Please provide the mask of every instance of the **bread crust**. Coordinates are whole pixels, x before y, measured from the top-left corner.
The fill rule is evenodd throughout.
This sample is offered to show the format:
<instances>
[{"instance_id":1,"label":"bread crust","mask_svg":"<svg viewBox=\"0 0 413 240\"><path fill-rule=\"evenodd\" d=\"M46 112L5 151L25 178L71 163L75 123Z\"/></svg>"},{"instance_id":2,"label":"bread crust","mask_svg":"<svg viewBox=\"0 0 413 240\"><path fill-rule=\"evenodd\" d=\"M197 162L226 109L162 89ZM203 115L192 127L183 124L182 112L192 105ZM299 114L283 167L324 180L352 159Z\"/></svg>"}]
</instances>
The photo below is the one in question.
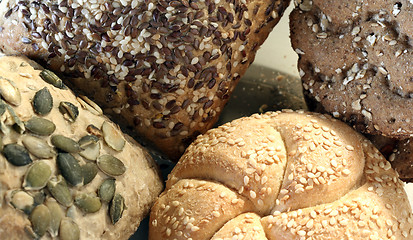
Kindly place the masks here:
<instances>
[{"instance_id":1,"label":"bread crust","mask_svg":"<svg viewBox=\"0 0 413 240\"><path fill-rule=\"evenodd\" d=\"M255 53L266 38L289 4L289 0L207 1L149 1L128 0L124 1L98 2L99 8L87 1L82 4L68 4L64 1L58 5L56 1L41 1L40 6L31 6L22 0L19 10L13 1L2 1L0 8L0 39L0 49L7 54L23 54L44 62L53 70L65 73L71 85L95 100L110 115L121 118L130 126L135 128L139 134L148 139L171 158L177 160L189 144L197 136L213 126L235 86L255 57ZM24 29L25 24L35 28ZM26 8L31 11L21 10Z\"/></svg>"},{"instance_id":2,"label":"bread crust","mask_svg":"<svg viewBox=\"0 0 413 240\"><path fill-rule=\"evenodd\" d=\"M212 130L197 138L187 150L170 175L167 182L167 190L161 196L151 212L150 239L211 239L211 229L205 229L197 225L203 217L218 224L214 217L210 215L212 203L218 201L215 216L221 216L227 212L219 207L223 205L219 192L231 190L254 206L252 210L245 210L226 222L214 227L212 232L224 240L231 233L250 227L250 223L239 221L244 214L257 214L259 221L254 223L258 232L263 228L264 236L260 235L255 239L299 239L308 238L320 240L333 239L360 239L377 238L410 239L413 227L411 208L401 182L390 164L368 140L341 121L332 118L328 115L299 111L284 111L264 114L238 119ZM229 190L219 190L208 198L209 204L204 205L206 190L199 193L182 191L178 196L169 192L182 182L201 181L206 184L219 183ZM181 211L162 211L161 203L177 201L182 204L188 199L198 204L184 204ZM188 223L200 228L195 234L189 230ZM262 203L270 199L275 203L269 207ZM274 176L274 180L267 177Z\"/></svg>"},{"instance_id":3,"label":"bread crust","mask_svg":"<svg viewBox=\"0 0 413 240\"><path fill-rule=\"evenodd\" d=\"M60 206L66 215L72 218L79 227L80 233L80 239L128 239L137 229L141 220L148 214L150 208L163 188L163 184L158 171L156 164L146 151L130 137L121 133L119 127L111 122L106 117L99 113L99 109L93 109L92 105L80 101L71 90L57 88L45 82L39 75L43 70L37 64L22 57L0 57L0 79L10 79L21 94L21 101L20 105L12 107L20 120L25 122L35 116L50 120L57 126L52 135L62 135L77 141L82 137L92 133L87 131L87 127L91 124L100 129L104 122L109 123L120 138L125 140L124 147L118 151L111 148L102 137L99 137L99 156L110 154L121 160L126 168L126 173L115 177L116 193L121 194L124 199L126 207L119 221L114 225L109 216L109 203L102 203L102 207L97 212L86 214L73 204L68 208ZM32 239L28 233L33 232L31 223L29 219L29 215L11 205L10 195L13 190L22 189L22 184L29 165L23 166L13 166L1 153L0 158L0 239ZM41 136L30 133L27 128L23 135L16 132L10 127L10 116L7 112L2 115L1 122L9 131L7 134L1 133L2 144L16 143L22 146L22 138L29 135L43 140L52 147L50 136ZM51 112L43 116L34 113L32 102L36 91L47 88L53 99L53 106ZM96 176L89 184L78 187L72 187L68 182L72 197L81 193L96 193L102 181L111 177L99 170ZM60 102L69 102L78 108L79 114L74 122L69 122L58 109ZM56 155L49 158L38 158L29 151L33 162L43 161L50 165L52 170L52 177L62 174L56 163ZM82 157L76 153L72 153L82 167L86 163L96 163ZM46 200L52 197L49 191L43 188ZM47 232L41 239L53 239ZM37 194L38 190L26 190L30 194Z\"/></svg>"}]
</instances>

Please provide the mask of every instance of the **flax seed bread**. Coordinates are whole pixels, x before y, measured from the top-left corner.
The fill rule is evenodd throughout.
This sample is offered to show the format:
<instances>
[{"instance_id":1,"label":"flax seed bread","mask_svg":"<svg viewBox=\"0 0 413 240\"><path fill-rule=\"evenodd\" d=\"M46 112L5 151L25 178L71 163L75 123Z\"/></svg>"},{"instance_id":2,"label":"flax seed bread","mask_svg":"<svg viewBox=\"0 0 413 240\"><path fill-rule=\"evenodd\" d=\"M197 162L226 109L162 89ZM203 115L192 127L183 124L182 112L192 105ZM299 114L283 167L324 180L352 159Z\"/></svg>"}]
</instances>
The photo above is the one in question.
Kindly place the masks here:
<instances>
[{"instance_id":1,"label":"flax seed bread","mask_svg":"<svg viewBox=\"0 0 413 240\"><path fill-rule=\"evenodd\" d=\"M349 123L365 133L376 135L382 135L394 138L405 139L413 135L413 107L413 86L412 82L413 74L413 58L411 44L413 33L413 1L371 1L300 0L290 16L291 40L293 48L299 55L298 65L306 97L313 103L318 103L330 114Z\"/></svg>"},{"instance_id":2,"label":"flax seed bread","mask_svg":"<svg viewBox=\"0 0 413 240\"><path fill-rule=\"evenodd\" d=\"M236 84L254 59L256 52L287 7L289 0L196 0L192 1L182 0L143 1L135 0L97 1L21 1L7 0L0 3L0 49L7 54L23 54L43 62L53 70L65 73L71 85L81 90L100 105L106 113L122 118L139 133L151 141L173 159L178 159L186 147L199 133L203 133L215 123Z\"/></svg>"},{"instance_id":3,"label":"flax seed bread","mask_svg":"<svg viewBox=\"0 0 413 240\"><path fill-rule=\"evenodd\" d=\"M303 239L323 240L332 239L412 239L413 229L413 215L403 185L389 163L367 139L342 122L327 115L304 112L285 111L242 118L211 130L197 138L188 148L169 176L166 189L154 205L151 212L149 239L216 239L294 240Z\"/></svg>"},{"instance_id":4,"label":"flax seed bread","mask_svg":"<svg viewBox=\"0 0 413 240\"><path fill-rule=\"evenodd\" d=\"M154 162L141 146L120 131L118 127L103 116L99 107L85 97L76 97L52 72L42 69L38 64L21 57L0 57L0 198L0 239L127 239L134 233L154 202L158 195L162 191L163 185Z\"/></svg>"}]
</instances>

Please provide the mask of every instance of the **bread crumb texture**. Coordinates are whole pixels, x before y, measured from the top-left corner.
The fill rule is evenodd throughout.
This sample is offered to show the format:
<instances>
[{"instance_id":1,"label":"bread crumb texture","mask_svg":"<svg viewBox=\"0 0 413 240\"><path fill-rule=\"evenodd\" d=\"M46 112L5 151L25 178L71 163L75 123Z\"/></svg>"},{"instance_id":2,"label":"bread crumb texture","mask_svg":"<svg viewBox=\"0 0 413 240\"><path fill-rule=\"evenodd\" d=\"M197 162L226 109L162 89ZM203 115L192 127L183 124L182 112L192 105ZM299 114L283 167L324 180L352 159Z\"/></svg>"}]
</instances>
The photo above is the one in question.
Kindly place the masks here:
<instances>
[{"instance_id":1,"label":"bread crumb texture","mask_svg":"<svg viewBox=\"0 0 413 240\"><path fill-rule=\"evenodd\" d=\"M345 124L329 116L301 111L294 112L286 110L281 112L273 112L239 119L216 128L197 138L190 146L171 173L167 182L167 188L152 208L150 222L150 239L221 239L307 239L413 239L413 215L402 183L390 164L368 140Z\"/></svg>"},{"instance_id":2,"label":"bread crumb texture","mask_svg":"<svg viewBox=\"0 0 413 240\"><path fill-rule=\"evenodd\" d=\"M291 42L294 49L299 55L298 66L306 95L311 102L319 105L334 116L352 124L358 129L366 133L404 139L413 136L412 116L413 92L412 43L413 33L413 2L408 0L381 1L373 0L360 1L306 0L297 0L297 6L290 16Z\"/></svg>"},{"instance_id":3,"label":"bread crumb texture","mask_svg":"<svg viewBox=\"0 0 413 240\"><path fill-rule=\"evenodd\" d=\"M0 239L72 239L127 239L134 233L162 190L163 185L154 162L141 146L128 136L123 134L117 125L104 116L97 105L84 96L76 97L72 91L68 89L56 75L24 57L0 57L0 64L0 202Z\"/></svg>"}]
</instances>

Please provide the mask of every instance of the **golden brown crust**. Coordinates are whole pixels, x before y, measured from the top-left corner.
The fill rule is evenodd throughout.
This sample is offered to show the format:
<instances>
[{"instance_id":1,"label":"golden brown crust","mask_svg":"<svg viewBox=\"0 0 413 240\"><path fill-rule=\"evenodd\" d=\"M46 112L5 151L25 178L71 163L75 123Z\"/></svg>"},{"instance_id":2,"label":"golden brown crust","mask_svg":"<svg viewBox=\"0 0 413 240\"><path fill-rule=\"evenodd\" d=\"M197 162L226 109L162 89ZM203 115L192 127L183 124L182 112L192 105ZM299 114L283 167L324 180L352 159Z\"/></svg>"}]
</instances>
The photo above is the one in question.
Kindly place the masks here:
<instances>
[{"instance_id":1,"label":"golden brown crust","mask_svg":"<svg viewBox=\"0 0 413 240\"><path fill-rule=\"evenodd\" d=\"M359 239L378 238L411 239L413 231L413 225L411 208L401 182L389 163L369 141L345 124L329 116L301 111L297 112L286 111L259 115L239 119L212 130L201 136L187 149L181 160L170 174L166 188L173 189L184 181L202 181L210 184L217 181L254 206L252 211L244 211L236 216L252 212L258 215L267 239L299 239L308 238L320 240L329 239ZM200 227L200 231L208 231L204 238L198 238L203 234L197 231L196 236L184 227L172 228L166 233L165 219L174 219L179 220L185 218L185 213L181 215L171 212L160 214L160 206L156 203L151 214L150 239L158 239L160 235L165 239L184 239L180 236L174 235L179 230L186 238L201 239L209 239L210 231ZM189 208L189 212L198 210L200 218L207 217L211 208L210 203L204 206L205 195L197 197L192 193L183 192L178 196L170 194L170 190L163 193L161 199L183 202L187 199L200 202ZM218 228L227 233L249 226L233 218L229 221L221 224ZM274 204L263 207L258 204L259 199L275 199ZM274 156L278 159L287 158L275 165L273 161ZM192 222L199 222L197 215ZM246 142L240 144L239 138ZM267 176L275 177L271 181ZM219 235L223 240L225 235Z\"/></svg>"},{"instance_id":2,"label":"golden brown crust","mask_svg":"<svg viewBox=\"0 0 413 240\"><path fill-rule=\"evenodd\" d=\"M20 120L25 122L35 116L52 121L57 127L52 135L60 134L77 141L82 137L88 134L87 128L91 123L99 129L106 122L113 126L121 138L126 140L123 148L117 151L111 148L103 138L99 138L100 149L99 156L110 154L121 160L126 168L126 172L120 176L115 176L116 192L123 196L126 207L121 218L116 224L112 224L108 212L109 204L104 203L98 212L87 214L83 213L79 208L73 205L69 208L62 207L65 213L74 219L75 223L79 226L81 239L128 239L137 229L141 220L145 217L163 187L155 162L141 146L128 136L122 134L117 126L99 113L99 109L92 110L92 105L81 103L69 89L59 89L45 82L39 75L42 71L33 69L30 61L21 57L1 57L0 62L0 79L10 79L18 89L21 95L21 102L19 106L12 106ZM1 153L0 158L0 223L0 239L7 239L11 236L19 236L23 234L26 228L32 228L27 215L11 206L9 197L12 190L21 189L24 176L29 166L12 166ZM22 146L22 136L36 136L46 141L49 146L53 146L49 136L39 136L29 133L27 129L23 135L16 132L9 127L10 121L10 116L7 111L1 117L2 129L1 136L3 144L16 143ZM35 93L42 88L47 88L53 99L53 106L51 112L42 117L34 113L32 103ZM74 196L79 193L95 193L103 180L111 177L99 170L93 181L80 187L70 187L71 194ZM70 122L63 116L58 107L62 101L69 102L76 106L79 112L78 116L74 122ZM56 156L40 159L31 153L30 155L34 162L45 161L52 167L52 175L57 175L62 173L56 165ZM89 161L76 153L72 155L78 160L81 166L87 163L95 163L95 161ZM7 134L3 133L4 127L10 130ZM50 239L50 235L46 233L44 239ZM29 191L31 195L40 191ZM51 197L47 190L46 192L47 197Z\"/></svg>"},{"instance_id":3,"label":"golden brown crust","mask_svg":"<svg viewBox=\"0 0 413 240\"><path fill-rule=\"evenodd\" d=\"M125 0L106 2L98 8L86 1L82 4L67 4L67 0L57 5L57 1L41 1L40 5L31 5L21 0L19 9L15 9L16 4L11 1L2 1L0 25L1 50L8 54L21 53L46 62L53 70L65 72L70 78L71 84L96 100L111 115L124 118L129 126L135 127L137 131L174 159L178 159L184 150L197 135L212 127L228 99L236 84L254 59L255 53L266 38L289 4L289 0L258 0L154 1ZM23 28L24 24L29 25L29 30Z\"/></svg>"}]
</instances>

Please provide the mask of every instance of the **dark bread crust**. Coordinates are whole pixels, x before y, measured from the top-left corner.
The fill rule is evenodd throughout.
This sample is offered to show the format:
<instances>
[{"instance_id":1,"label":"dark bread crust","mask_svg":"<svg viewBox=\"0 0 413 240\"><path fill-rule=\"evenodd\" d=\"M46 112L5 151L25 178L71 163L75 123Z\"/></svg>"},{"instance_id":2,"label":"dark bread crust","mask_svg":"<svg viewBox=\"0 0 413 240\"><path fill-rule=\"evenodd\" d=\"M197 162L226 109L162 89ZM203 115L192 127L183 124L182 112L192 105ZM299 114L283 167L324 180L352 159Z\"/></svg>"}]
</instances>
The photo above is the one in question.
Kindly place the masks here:
<instances>
[{"instance_id":1,"label":"dark bread crust","mask_svg":"<svg viewBox=\"0 0 413 240\"><path fill-rule=\"evenodd\" d=\"M120 116L139 133L151 141L171 158L177 159L188 145L199 133L203 133L215 123L236 84L254 59L256 51L266 38L289 4L289 0L256 0L156 1L151 0L145 2L123 0L104 3L97 8L86 0L83 5L69 4L64 0L59 6L56 1L40 1L40 5L22 2L17 10L14 2L3 1L0 11L0 28L0 49L8 54L24 54L36 59L45 61L52 70L65 72L73 86L81 90L103 107L105 112L114 116ZM32 11L37 13L38 18L30 19Z\"/></svg>"},{"instance_id":2,"label":"dark bread crust","mask_svg":"<svg viewBox=\"0 0 413 240\"><path fill-rule=\"evenodd\" d=\"M292 46L300 56L298 65L302 79L306 97L312 101L320 102L321 107L334 116L348 122L358 130L368 134L381 135L402 139L412 136L413 132L413 110L411 106L413 102L413 85L411 80L413 77L411 40L413 36L413 4L409 1L362 1L325 1L315 0L312 5L300 5L290 14L291 37Z\"/></svg>"}]
</instances>

